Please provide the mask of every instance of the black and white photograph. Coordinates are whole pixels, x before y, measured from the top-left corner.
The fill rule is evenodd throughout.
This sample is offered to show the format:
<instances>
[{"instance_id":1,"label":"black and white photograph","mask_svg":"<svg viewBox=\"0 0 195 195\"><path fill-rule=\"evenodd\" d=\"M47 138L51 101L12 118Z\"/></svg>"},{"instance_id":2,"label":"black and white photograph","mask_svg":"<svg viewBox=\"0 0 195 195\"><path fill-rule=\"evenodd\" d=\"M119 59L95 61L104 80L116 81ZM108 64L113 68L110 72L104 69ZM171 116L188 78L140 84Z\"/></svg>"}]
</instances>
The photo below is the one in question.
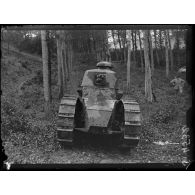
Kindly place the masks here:
<instances>
[{"instance_id":1,"label":"black and white photograph","mask_svg":"<svg viewBox=\"0 0 195 195\"><path fill-rule=\"evenodd\" d=\"M151 168L165 164L174 169L174 164L185 170L192 161L190 147L192 143L190 135L191 108L192 104L191 73L191 25L162 25L20 25L2 26L1 31L1 137L3 150L5 155L4 168L8 170L21 165L40 166L42 170L50 164L54 170L59 165L62 170L64 165L68 170L68 167L80 169L101 168L118 168L122 170L129 166L147 166Z\"/></svg>"}]
</instances>

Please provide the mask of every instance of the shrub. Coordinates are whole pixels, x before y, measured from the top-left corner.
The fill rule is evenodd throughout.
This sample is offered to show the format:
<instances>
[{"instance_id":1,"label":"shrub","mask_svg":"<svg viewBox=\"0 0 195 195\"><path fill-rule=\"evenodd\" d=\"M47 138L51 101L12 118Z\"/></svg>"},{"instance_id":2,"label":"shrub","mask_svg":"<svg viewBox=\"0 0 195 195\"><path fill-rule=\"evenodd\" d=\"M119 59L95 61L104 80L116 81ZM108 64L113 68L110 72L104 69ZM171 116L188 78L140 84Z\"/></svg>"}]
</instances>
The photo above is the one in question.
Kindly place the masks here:
<instances>
[{"instance_id":1,"label":"shrub","mask_svg":"<svg viewBox=\"0 0 195 195\"><path fill-rule=\"evenodd\" d=\"M16 110L16 108L7 101L3 101L2 104L1 115L2 119L1 128L2 132L2 136L7 136L11 134L9 133L16 132L24 132L28 131L30 127L27 120L22 113Z\"/></svg>"},{"instance_id":2,"label":"shrub","mask_svg":"<svg viewBox=\"0 0 195 195\"><path fill-rule=\"evenodd\" d=\"M167 105L165 105L163 106L156 111L151 117L151 122L156 123L163 123L167 124L174 119L177 115L177 111L175 107L176 106Z\"/></svg>"}]
</instances>

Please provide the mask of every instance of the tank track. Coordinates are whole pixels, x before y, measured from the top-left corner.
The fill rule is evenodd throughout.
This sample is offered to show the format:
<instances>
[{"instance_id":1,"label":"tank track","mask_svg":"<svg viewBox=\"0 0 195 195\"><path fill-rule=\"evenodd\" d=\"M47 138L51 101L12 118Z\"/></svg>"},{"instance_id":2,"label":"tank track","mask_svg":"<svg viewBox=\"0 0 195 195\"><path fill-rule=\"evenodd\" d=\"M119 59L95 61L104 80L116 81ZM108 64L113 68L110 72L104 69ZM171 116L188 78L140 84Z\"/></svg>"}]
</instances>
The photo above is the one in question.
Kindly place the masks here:
<instances>
[{"instance_id":1,"label":"tank track","mask_svg":"<svg viewBox=\"0 0 195 195\"><path fill-rule=\"evenodd\" d=\"M124 131L120 147L125 148L133 148L137 146L139 142L140 138L139 135L141 128L141 114L139 104L134 100L130 100L128 101L124 101L125 113L125 120Z\"/></svg>"},{"instance_id":2,"label":"tank track","mask_svg":"<svg viewBox=\"0 0 195 195\"><path fill-rule=\"evenodd\" d=\"M73 145L74 137L73 133L74 131L74 116L76 100L76 97L72 96L64 96L61 101L59 111L57 125L57 139L62 146L71 146Z\"/></svg>"}]
</instances>

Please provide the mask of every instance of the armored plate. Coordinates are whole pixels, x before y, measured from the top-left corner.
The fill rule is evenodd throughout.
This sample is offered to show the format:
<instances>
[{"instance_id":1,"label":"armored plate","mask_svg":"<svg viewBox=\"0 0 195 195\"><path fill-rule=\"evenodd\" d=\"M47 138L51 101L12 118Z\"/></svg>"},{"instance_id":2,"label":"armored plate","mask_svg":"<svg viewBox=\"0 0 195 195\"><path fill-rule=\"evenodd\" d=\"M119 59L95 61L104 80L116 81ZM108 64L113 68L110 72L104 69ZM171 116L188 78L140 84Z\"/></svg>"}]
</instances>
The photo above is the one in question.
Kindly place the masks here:
<instances>
[{"instance_id":1,"label":"armored plate","mask_svg":"<svg viewBox=\"0 0 195 195\"><path fill-rule=\"evenodd\" d=\"M128 143L130 145L135 142L134 146L138 144L139 138L139 133L141 126L141 116L139 104L134 100L122 100L124 105L124 109L121 113L119 110L114 109L115 105L119 102L121 102L117 92L119 91L118 84L115 72L109 69L110 64L108 63L102 62L97 65L98 69L87 70L84 75L81 86L83 91L79 93L78 99L74 96L64 96L61 100L59 111L59 116L57 132L58 134L58 140L69 143L73 141L73 131L76 130L88 132L93 128L99 132L101 131L106 132L110 128L109 121L113 117L112 113L117 113L121 116L123 116L123 122L125 116L125 126L121 126L118 132L124 132L124 144ZM116 131L113 126L111 132L115 133ZM124 129L124 131L120 130Z\"/></svg>"},{"instance_id":2,"label":"armored plate","mask_svg":"<svg viewBox=\"0 0 195 195\"><path fill-rule=\"evenodd\" d=\"M115 75L116 73L114 71L105 69L91 69L93 70L88 70L85 72L81 86L84 87L93 87L95 86L109 88L115 88L116 83L117 79Z\"/></svg>"}]
</instances>

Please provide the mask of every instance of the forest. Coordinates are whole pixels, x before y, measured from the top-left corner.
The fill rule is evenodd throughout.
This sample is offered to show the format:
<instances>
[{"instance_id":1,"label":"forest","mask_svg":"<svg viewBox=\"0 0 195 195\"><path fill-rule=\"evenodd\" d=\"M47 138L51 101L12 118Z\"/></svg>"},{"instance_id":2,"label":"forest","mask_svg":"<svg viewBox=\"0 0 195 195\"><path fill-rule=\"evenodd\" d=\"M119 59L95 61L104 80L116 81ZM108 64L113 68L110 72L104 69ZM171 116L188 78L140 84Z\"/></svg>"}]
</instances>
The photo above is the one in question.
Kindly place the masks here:
<instances>
[{"instance_id":1,"label":"forest","mask_svg":"<svg viewBox=\"0 0 195 195\"><path fill-rule=\"evenodd\" d=\"M15 29L11 30L5 28L1 29L1 88L2 92L1 101L1 135L5 152L10 163L19 164L45 164L66 163L70 164L81 163L177 163L187 162L186 141L183 136L186 132L186 113L191 105L191 88L186 79L186 64L187 54L186 50L187 34L188 28L167 28L159 26L159 28L140 29L135 26L131 29L112 29L98 30L93 28L88 30L78 29L51 30L46 28L42 30ZM140 134L140 140L138 146L125 153L121 153L117 148L107 145L107 141L97 141L98 145L92 138L87 136L84 142L71 148L62 148L56 138L56 123L58 116L58 111L61 98L68 94L77 95L77 90L82 80L85 70L94 69L99 61L106 61L111 62L120 82L119 88L123 91L123 99L134 98L140 105L142 122Z\"/></svg>"}]
</instances>

